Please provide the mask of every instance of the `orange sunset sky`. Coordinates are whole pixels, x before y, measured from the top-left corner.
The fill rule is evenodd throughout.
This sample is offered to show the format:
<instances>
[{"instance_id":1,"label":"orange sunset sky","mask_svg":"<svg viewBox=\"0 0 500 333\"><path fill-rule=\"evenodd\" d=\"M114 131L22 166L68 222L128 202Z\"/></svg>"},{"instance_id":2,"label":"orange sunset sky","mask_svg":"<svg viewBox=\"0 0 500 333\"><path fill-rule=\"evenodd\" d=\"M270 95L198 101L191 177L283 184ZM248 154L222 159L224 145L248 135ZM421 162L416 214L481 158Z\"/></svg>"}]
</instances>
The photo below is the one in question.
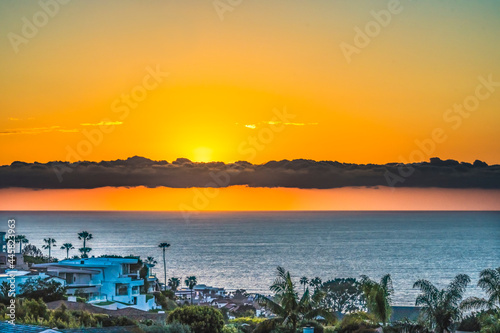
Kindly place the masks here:
<instances>
[{"instance_id":1,"label":"orange sunset sky","mask_svg":"<svg viewBox=\"0 0 500 333\"><path fill-rule=\"evenodd\" d=\"M281 0L259 1L244 0L232 6L226 1L64 1L45 9L36 1L5 0L0 3L0 89L0 166L16 161L33 162L124 159L136 155L152 159L172 161L182 156L196 162L245 160L255 164L284 159L329 160L357 164L426 161L431 157L470 162L478 159L490 164L500 164L500 45L498 41L500 4L496 1L461 2ZM403 188L310 190L236 187L221 189L208 203L196 204L196 189L101 188L89 190L58 190L0 189L0 210L44 209L153 210L205 209L209 210L340 209L500 209L500 190L407 189ZM437 128L445 135L424 151L416 142L428 142ZM370 36L359 37L359 31L371 28Z\"/></svg>"}]
</instances>

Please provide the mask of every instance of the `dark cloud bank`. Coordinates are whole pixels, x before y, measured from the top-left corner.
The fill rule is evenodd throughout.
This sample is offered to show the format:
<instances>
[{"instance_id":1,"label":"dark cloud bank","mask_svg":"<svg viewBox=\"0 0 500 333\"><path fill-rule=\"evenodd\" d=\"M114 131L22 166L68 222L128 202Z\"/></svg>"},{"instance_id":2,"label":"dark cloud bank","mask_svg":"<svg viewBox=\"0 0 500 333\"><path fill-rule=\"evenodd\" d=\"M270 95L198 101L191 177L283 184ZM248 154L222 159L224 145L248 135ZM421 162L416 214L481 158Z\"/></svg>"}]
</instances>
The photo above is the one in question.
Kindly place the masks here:
<instances>
[{"instance_id":1,"label":"dark cloud bank","mask_svg":"<svg viewBox=\"0 0 500 333\"><path fill-rule=\"evenodd\" d=\"M195 187L222 187L234 185L247 185L251 187L287 187L311 189L325 189L351 186L358 187L392 186L401 187L419 187L500 189L500 165L488 166L485 162L477 161L472 164L450 160L444 161L434 157L428 162L415 163L406 165L395 163L380 165L369 164L365 165L350 164L328 161L296 160L271 161L265 164L255 165L244 161L228 164L220 162L204 163L195 163L185 159L178 159L171 163L164 161L155 161L136 156L125 160L69 163L65 162L34 163L14 162L10 165L0 166L0 188L16 187L38 189L73 189L82 188L86 189L110 186L115 187L132 187L136 186L184 188Z\"/></svg>"}]
</instances>

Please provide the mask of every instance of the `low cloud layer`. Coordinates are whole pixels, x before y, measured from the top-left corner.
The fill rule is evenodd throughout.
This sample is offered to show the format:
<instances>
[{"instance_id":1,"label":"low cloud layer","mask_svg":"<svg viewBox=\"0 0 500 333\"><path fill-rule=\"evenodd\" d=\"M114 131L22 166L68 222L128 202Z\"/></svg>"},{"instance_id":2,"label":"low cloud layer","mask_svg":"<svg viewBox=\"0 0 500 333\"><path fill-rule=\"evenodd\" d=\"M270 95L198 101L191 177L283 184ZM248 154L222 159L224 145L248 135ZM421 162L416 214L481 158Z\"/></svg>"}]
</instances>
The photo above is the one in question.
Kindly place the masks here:
<instances>
[{"instance_id":1,"label":"low cloud layer","mask_svg":"<svg viewBox=\"0 0 500 333\"><path fill-rule=\"evenodd\" d=\"M383 165L370 164L366 165L350 164L328 161L296 160L271 161L267 163L258 165L242 161L229 164L220 162L204 163L195 163L185 159L178 159L171 163L164 161L155 161L136 156L125 160L71 163L65 162L50 162L45 164L17 162L0 167L0 188L16 187L38 189L86 189L104 187L133 187L137 186L182 188L197 187L225 187L235 185L246 185L252 187L282 187L312 189L324 189L344 187L369 187L384 186L407 187L467 188L500 189L500 165L488 166L485 162L477 161L472 164L450 160L444 161L434 157L428 162L417 163L406 165L394 163Z\"/></svg>"}]
</instances>

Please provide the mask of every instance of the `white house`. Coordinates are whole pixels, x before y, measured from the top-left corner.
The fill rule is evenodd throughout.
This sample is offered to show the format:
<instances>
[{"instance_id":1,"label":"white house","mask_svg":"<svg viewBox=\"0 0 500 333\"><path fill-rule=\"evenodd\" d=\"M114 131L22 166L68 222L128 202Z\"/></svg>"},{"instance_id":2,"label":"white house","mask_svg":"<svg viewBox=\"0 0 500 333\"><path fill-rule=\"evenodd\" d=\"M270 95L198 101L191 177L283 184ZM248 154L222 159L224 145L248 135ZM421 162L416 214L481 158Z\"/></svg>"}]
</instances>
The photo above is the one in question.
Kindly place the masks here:
<instances>
[{"instance_id":1,"label":"white house","mask_svg":"<svg viewBox=\"0 0 500 333\"><path fill-rule=\"evenodd\" d=\"M139 277L140 264L138 266L138 259L132 258L84 258L80 259L69 259L54 263L50 263L33 265L33 268L43 271L52 276L56 276L65 280L68 295L84 295L89 297L89 303L111 309L118 309L127 307L131 307L146 311L157 308L154 298L151 294L141 294L141 288L144 284L144 280Z\"/></svg>"}]
</instances>

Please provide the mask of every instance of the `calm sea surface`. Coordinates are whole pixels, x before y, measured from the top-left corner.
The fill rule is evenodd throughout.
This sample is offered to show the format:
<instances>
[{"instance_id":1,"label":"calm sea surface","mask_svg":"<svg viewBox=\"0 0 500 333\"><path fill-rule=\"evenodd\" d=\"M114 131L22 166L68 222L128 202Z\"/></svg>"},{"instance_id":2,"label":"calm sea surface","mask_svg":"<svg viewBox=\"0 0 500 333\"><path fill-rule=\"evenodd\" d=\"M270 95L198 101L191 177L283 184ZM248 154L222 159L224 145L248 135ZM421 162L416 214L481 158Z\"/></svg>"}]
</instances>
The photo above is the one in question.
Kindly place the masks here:
<instances>
[{"instance_id":1,"label":"calm sea surface","mask_svg":"<svg viewBox=\"0 0 500 333\"><path fill-rule=\"evenodd\" d=\"M54 256L63 258L66 251L58 249L62 243L70 242L77 248L82 246L76 233L86 229L95 237L89 244L95 256L104 254L153 256L159 261L154 271L163 277L162 253L157 244L167 241L172 245L167 251L167 277L195 275L200 283L231 289L242 288L252 292L268 292L268 287L273 281L276 266L282 265L295 276L321 277L324 281L337 277L357 277L363 273L377 280L385 273L391 273L395 290L394 303L398 305L413 305L417 293L411 286L418 278L425 278L442 287L459 272L469 274L473 281L469 293L478 293L475 286L481 269L500 266L500 212L243 212L203 213L192 215L189 222L185 221L180 213L166 212L0 212L0 231L7 231L7 218L15 218L17 222L17 233L26 235L32 244L40 248L45 237L55 238L58 245L53 251Z\"/></svg>"}]
</instances>

